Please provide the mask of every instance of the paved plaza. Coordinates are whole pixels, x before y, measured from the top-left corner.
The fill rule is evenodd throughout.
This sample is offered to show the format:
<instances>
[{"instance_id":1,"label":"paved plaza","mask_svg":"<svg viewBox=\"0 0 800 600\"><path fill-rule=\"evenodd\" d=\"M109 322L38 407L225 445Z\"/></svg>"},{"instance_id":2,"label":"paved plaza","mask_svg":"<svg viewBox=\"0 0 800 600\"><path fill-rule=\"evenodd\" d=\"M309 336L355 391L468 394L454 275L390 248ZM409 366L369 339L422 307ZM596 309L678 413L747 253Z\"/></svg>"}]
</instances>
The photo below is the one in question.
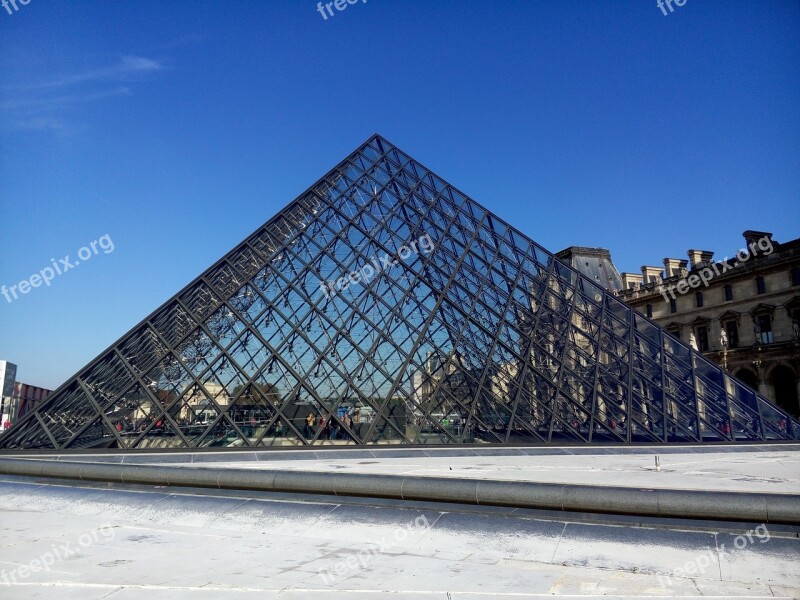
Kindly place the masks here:
<instances>
[{"instance_id":1,"label":"paved plaza","mask_svg":"<svg viewBox=\"0 0 800 600\"><path fill-rule=\"evenodd\" d=\"M791 598L800 596L800 527L762 523L728 523L599 515L495 507L290 494L76 482L3 476L0 481L0 597L17 598L201 598L342 598L451 599L567 597L692 597ZM628 449L624 451L520 448L486 454L476 450L353 449L325 459L324 452L62 455L50 459L172 465L178 468L220 467L540 481L798 494L798 451L788 447L744 450L736 447L669 449L656 472L652 449Z\"/></svg>"}]
</instances>

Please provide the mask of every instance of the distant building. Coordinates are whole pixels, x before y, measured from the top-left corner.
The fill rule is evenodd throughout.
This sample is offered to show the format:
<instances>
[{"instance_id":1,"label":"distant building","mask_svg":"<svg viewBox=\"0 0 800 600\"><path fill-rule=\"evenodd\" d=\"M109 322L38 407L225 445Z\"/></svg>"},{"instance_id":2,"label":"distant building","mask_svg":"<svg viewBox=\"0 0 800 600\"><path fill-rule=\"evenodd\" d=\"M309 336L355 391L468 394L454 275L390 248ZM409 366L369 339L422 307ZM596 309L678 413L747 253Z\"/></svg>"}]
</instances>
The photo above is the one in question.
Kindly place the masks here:
<instances>
[{"instance_id":1,"label":"distant building","mask_svg":"<svg viewBox=\"0 0 800 600\"><path fill-rule=\"evenodd\" d=\"M47 389L20 382L16 382L14 388L12 399L13 410L11 412L12 423L34 410L45 400L52 391Z\"/></svg>"},{"instance_id":2,"label":"distant building","mask_svg":"<svg viewBox=\"0 0 800 600\"><path fill-rule=\"evenodd\" d=\"M4 360L0 360L0 433L10 421L12 404L11 397L13 393L16 377L17 365Z\"/></svg>"},{"instance_id":3,"label":"distant building","mask_svg":"<svg viewBox=\"0 0 800 600\"><path fill-rule=\"evenodd\" d=\"M784 243L777 243L769 232L744 231L745 247L733 256L715 260L713 251L688 250L688 260L663 258L663 267L641 266L641 274L622 272L623 290L619 292L620 298L714 361L795 416L800 415L800 254L800 238Z\"/></svg>"},{"instance_id":4,"label":"distant building","mask_svg":"<svg viewBox=\"0 0 800 600\"><path fill-rule=\"evenodd\" d=\"M610 291L617 291L624 288L622 279L612 261L610 252L603 248L594 248L571 246L555 254L557 258L566 263L585 276L594 281L599 285Z\"/></svg>"}]
</instances>

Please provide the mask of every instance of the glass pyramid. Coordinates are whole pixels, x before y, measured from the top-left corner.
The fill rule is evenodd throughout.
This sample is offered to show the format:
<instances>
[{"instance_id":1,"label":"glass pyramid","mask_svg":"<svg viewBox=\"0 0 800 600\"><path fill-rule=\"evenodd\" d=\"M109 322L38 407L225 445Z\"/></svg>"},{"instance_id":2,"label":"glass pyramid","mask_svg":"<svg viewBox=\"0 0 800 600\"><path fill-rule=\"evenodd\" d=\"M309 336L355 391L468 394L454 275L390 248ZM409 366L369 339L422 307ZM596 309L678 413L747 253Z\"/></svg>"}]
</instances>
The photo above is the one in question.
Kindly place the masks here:
<instances>
[{"instance_id":1,"label":"glass pyramid","mask_svg":"<svg viewBox=\"0 0 800 600\"><path fill-rule=\"evenodd\" d=\"M74 376L0 439L1 448L127 448L376 444L663 443L788 440L800 438L800 423L572 268L383 139L375 135L333 170Z\"/></svg>"}]
</instances>

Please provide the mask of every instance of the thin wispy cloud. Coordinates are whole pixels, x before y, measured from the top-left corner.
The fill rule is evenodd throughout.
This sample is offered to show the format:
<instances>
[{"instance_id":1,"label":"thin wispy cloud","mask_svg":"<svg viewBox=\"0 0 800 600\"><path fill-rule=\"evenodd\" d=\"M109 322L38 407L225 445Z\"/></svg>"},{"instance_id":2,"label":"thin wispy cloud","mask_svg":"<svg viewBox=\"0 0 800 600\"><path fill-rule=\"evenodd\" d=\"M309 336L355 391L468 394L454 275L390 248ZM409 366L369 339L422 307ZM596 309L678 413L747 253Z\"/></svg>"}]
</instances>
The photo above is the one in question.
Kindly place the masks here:
<instances>
[{"instance_id":1,"label":"thin wispy cloud","mask_svg":"<svg viewBox=\"0 0 800 600\"><path fill-rule=\"evenodd\" d=\"M103 91L95 92L81 92L70 94L48 97L37 98L25 100L11 100L6 102L0 103L0 110L5 111L13 111L38 112L52 110L72 104L83 104L115 96L124 95L131 95L130 88L126 86Z\"/></svg>"},{"instance_id":2,"label":"thin wispy cloud","mask_svg":"<svg viewBox=\"0 0 800 600\"><path fill-rule=\"evenodd\" d=\"M14 129L20 129L66 133L84 129L84 127L71 122L69 111L85 104L101 102L109 98L132 95L135 84L146 80L151 76L168 69L163 62L147 57L127 55L121 57L115 64L57 76L41 81L4 87L4 99L0 106L6 125Z\"/></svg>"},{"instance_id":3,"label":"thin wispy cloud","mask_svg":"<svg viewBox=\"0 0 800 600\"><path fill-rule=\"evenodd\" d=\"M57 77L51 80L42 82L15 86L6 89L22 91L27 90L39 90L61 88L92 82L115 81L125 81L143 74L149 74L166 69L163 62L143 57L133 56L123 56L117 64L109 67L97 68Z\"/></svg>"},{"instance_id":4,"label":"thin wispy cloud","mask_svg":"<svg viewBox=\"0 0 800 600\"><path fill-rule=\"evenodd\" d=\"M61 134L70 133L76 131L75 127L59 119L48 117L33 117L12 120L12 124L16 129L38 131L49 131Z\"/></svg>"}]
</instances>

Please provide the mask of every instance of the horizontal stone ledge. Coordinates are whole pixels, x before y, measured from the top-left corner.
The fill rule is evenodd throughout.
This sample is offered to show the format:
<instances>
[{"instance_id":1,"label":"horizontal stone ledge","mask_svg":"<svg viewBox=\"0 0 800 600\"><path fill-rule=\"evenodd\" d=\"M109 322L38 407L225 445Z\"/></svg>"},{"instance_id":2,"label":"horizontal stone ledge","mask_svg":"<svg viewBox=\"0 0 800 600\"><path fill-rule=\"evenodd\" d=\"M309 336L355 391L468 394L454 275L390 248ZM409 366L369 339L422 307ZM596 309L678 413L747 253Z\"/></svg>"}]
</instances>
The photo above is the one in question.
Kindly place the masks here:
<instances>
[{"instance_id":1,"label":"horizontal stone ledge","mask_svg":"<svg viewBox=\"0 0 800 600\"><path fill-rule=\"evenodd\" d=\"M789 524L800 525L800 495L763 493L601 486L442 477L431 477L329 473L289 470L248 469L219 467L181 467L152 465L136 465L0 458L0 474L73 480L166 486L368 497L568 511L657 517Z\"/></svg>"}]
</instances>

